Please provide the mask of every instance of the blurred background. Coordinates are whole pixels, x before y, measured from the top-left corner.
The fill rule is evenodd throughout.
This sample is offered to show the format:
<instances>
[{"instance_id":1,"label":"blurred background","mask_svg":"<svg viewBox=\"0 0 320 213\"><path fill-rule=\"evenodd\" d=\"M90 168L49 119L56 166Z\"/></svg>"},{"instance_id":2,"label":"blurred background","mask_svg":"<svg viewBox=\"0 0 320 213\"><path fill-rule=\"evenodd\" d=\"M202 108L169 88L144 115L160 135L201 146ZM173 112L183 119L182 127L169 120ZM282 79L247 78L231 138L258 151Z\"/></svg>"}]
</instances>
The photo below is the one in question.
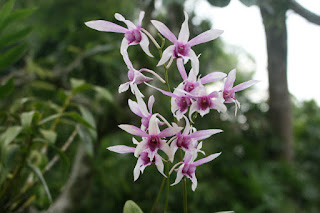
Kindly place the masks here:
<instances>
[{"instance_id":1,"label":"blurred background","mask_svg":"<svg viewBox=\"0 0 320 213\"><path fill-rule=\"evenodd\" d=\"M131 112L126 101L134 98L130 92L118 94L118 86L127 81L127 70L119 51L122 35L95 31L83 25L86 21L102 19L122 25L113 16L117 12L136 23L140 10L146 11L143 25L160 43L160 39L149 20L156 19L163 22L177 35L184 19L183 10L187 11L190 17L189 26L192 38L208 29L215 28L226 30L221 38L194 47L195 53L200 54L200 72L203 76L214 71L228 72L234 68L238 70L236 84L252 79L260 80L261 84L239 93L237 98L241 103L241 110L235 117L233 104L228 105L228 113L222 114L212 112L203 118L198 116L195 123L197 129L217 128L225 131L204 141L203 148L207 154L222 152L218 159L197 169L198 186L195 192L191 192L191 184L188 179L188 212L202 213L232 210L238 213L297 212L320 213L320 120L319 95L317 87L318 55L314 50L319 49L319 38L308 34L320 35L319 3L310 7L312 1L274 0L95 0L88 1L70 0L16 1L12 11L24 11L10 19L1 18L0 12L0 25L1 134L6 133L9 126L14 126L24 112L37 111L40 117L48 116L48 120L38 119L48 130L39 129L39 135L47 140L52 140L62 159L54 163L52 169L46 167L57 153L49 149L45 151L37 145L30 147L23 145L27 134L21 132L12 143L20 147L10 162L20 162L23 158L39 169L33 171L45 171L36 184L29 187L28 183L38 179L17 166L3 163L0 171L5 174L0 177L0 184L14 186L10 178L15 177L12 171L21 171L24 182L17 181L17 189L2 187L0 193L3 212L122 212L125 200L134 200L145 213L150 211L158 192L162 178L154 166L147 167L137 181L133 182L133 169L136 163L134 156L111 153L106 147L121 144L131 146L131 136L118 128L118 124L140 125L140 119ZM159 59L158 50L150 43L150 49L155 58L148 58L138 46L129 47L129 54L136 68L144 67L153 69L163 77L163 67L154 68ZM142 84L141 90L147 97L153 94L157 100L154 109L169 120L173 120L170 110L169 99ZM183 202L181 185L170 188L169 212L182 212ZM301 40L295 39L294 22L287 26L292 16L302 19L314 28L299 24L297 30L305 35ZM169 70L170 86L176 87L182 80L174 64ZM53 116L55 111L65 113L74 120L72 124L67 119L59 121ZM163 212L165 198L163 193L155 212ZM16 40L9 44L1 39L14 38L9 32L20 32ZM71 134L73 143L64 150L65 142L69 140ZM9 1L1 0L1 8ZM18 155L20 151L25 154L25 158ZM51 202L47 190L45 186L50 190ZM302 55L293 56L301 50ZM304 92L297 94L300 87ZM301 67L297 72L296 66ZM15 198L17 193L22 195ZM80 122L82 127L76 126Z\"/></svg>"}]
</instances>

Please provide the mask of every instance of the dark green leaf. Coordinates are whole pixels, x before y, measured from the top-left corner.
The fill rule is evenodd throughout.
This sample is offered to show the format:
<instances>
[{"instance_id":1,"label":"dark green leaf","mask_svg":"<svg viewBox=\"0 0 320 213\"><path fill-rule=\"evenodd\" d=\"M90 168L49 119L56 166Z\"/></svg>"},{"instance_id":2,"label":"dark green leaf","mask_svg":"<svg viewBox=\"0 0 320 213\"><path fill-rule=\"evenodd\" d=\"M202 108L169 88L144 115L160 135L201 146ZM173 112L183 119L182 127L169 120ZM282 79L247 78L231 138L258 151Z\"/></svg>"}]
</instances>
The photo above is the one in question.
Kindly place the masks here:
<instances>
[{"instance_id":1,"label":"dark green leaf","mask_svg":"<svg viewBox=\"0 0 320 213\"><path fill-rule=\"evenodd\" d=\"M35 111L31 111L29 112L25 112L21 114L21 124L23 127L27 127L31 126L31 125Z\"/></svg>"},{"instance_id":2,"label":"dark green leaf","mask_svg":"<svg viewBox=\"0 0 320 213\"><path fill-rule=\"evenodd\" d=\"M35 11L35 8L30 8L26 9L20 9L13 12L1 23L0 24L0 33L3 32L6 27L17 22L18 21L23 19L27 17Z\"/></svg>"},{"instance_id":3,"label":"dark green leaf","mask_svg":"<svg viewBox=\"0 0 320 213\"><path fill-rule=\"evenodd\" d=\"M214 6L220 7L224 7L228 5L229 5L229 4L231 0L208 0L209 3Z\"/></svg>"},{"instance_id":4,"label":"dark green leaf","mask_svg":"<svg viewBox=\"0 0 320 213\"><path fill-rule=\"evenodd\" d=\"M240 0L244 5L248 6L248 7L253 5L257 5L257 4L259 0Z\"/></svg>"},{"instance_id":5,"label":"dark green leaf","mask_svg":"<svg viewBox=\"0 0 320 213\"><path fill-rule=\"evenodd\" d=\"M94 139L92 140L96 140L97 136L96 129L95 131L96 127L96 126L94 118L91 112L86 108L82 106L79 106L80 111L82 116L90 125L94 127L94 129L89 129L89 132L91 136Z\"/></svg>"},{"instance_id":6,"label":"dark green leaf","mask_svg":"<svg viewBox=\"0 0 320 213\"><path fill-rule=\"evenodd\" d=\"M72 92L74 94L85 91L91 89L92 89L92 85L88 84L83 80L77 79L72 78L71 80Z\"/></svg>"},{"instance_id":7,"label":"dark green leaf","mask_svg":"<svg viewBox=\"0 0 320 213\"><path fill-rule=\"evenodd\" d=\"M1 37L0 42L0 50L5 47L13 44L19 41L24 39L31 31L32 30L31 27L28 27L21 30L7 34L7 35Z\"/></svg>"},{"instance_id":8,"label":"dark green leaf","mask_svg":"<svg viewBox=\"0 0 320 213\"><path fill-rule=\"evenodd\" d=\"M6 152L6 156L4 160L5 164L5 167L9 169L11 169L16 165L16 161L20 151L20 147L16 144L10 144L12 145L8 145Z\"/></svg>"},{"instance_id":9,"label":"dark green leaf","mask_svg":"<svg viewBox=\"0 0 320 213\"><path fill-rule=\"evenodd\" d=\"M5 54L0 55L0 70L1 70L11 65L20 59L24 54L27 48L27 44L26 43L22 43L22 44L16 46L10 49L4 53Z\"/></svg>"},{"instance_id":10,"label":"dark green leaf","mask_svg":"<svg viewBox=\"0 0 320 213\"><path fill-rule=\"evenodd\" d=\"M7 2L3 5L2 6L0 10L0 24L5 21L5 20L8 16L12 10L14 5L15 0L11 0Z\"/></svg>"},{"instance_id":11,"label":"dark green leaf","mask_svg":"<svg viewBox=\"0 0 320 213\"><path fill-rule=\"evenodd\" d=\"M133 201L131 200L130 200L126 201L126 202L123 209L123 213L143 213L143 212L139 206Z\"/></svg>"},{"instance_id":12,"label":"dark green leaf","mask_svg":"<svg viewBox=\"0 0 320 213\"><path fill-rule=\"evenodd\" d=\"M51 204L52 202L52 197L46 182L39 168L36 167L29 162L27 164L30 169L37 175L41 182L44 188L50 202Z\"/></svg>"},{"instance_id":13,"label":"dark green leaf","mask_svg":"<svg viewBox=\"0 0 320 213\"><path fill-rule=\"evenodd\" d=\"M84 125L89 128L96 129L88 122L79 114L75 112L66 112L68 113L64 113L63 115L69 117L73 119L79 123Z\"/></svg>"},{"instance_id":14,"label":"dark green leaf","mask_svg":"<svg viewBox=\"0 0 320 213\"><path fill-rule=\"evenodd\" d=\"M83 144L86 151L89 156L93 156L93 142L91 136L90 138L90 133L89 133L87 128L84 128L84 127L80 125L79 128L79 134L81 141Z\"/></svg>"},{"instance_id":15,"label":"dark green leaf","mask_svg":"<svg viewBox=\"0 0 320 213\"><path fill-rule=\"evenodd\" d=\"M22 128L21 126L13 126L11 127L10 127L2 134L0 138L1 146L5 147L11 143L19 134L21 132Z\"/></svg>"},{"instance_id":16,"label":"dark green leaf","mask_svg":"<svg viewBox=\"0 0 320 213\"><path fill-rule=\"evenodd\" d=\"M113 102L113 97L111 93L109 91L102 87L96 86L95 85L94 89L97 93L105 99L110 102Z\"/></svg>"},{"instance_id":17,"label":"dark green leaf","mask_svg":"<svg viewBox=\"0 0 320 213\"><path fill-rule=\"evenodd\" d=\"M14 88L14 80L15 79L11 78L7 80L4 84L0 86L0 98L2 98L8 96L13 92Z\"/></svg>"}]
</instances>

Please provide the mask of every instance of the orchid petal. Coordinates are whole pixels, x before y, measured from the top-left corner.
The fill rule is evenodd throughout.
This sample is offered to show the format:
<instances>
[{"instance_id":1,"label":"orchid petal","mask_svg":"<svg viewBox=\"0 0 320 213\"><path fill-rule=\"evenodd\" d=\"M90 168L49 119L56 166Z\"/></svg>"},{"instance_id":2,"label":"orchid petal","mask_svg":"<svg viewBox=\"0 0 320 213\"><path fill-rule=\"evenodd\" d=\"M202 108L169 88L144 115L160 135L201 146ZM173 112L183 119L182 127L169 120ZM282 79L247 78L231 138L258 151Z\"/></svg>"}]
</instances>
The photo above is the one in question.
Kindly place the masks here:
<instances>
[{"instance_id":1,"label":"orchid petal","mask_svg":"<svg viewBox=\"0 0 320 213\"><path fill-rule=\"evenodd\" d=\"M153 105L155 101L155 99L153 95L152 94L149 98L148 103L149 113L152 114L152 111Z\"/></svg>"},{"instance_id":2,"label":"orchid petal","mask_svg":"<svg viewBox=\"0 0 320 213\"><path fill-rule=\"evenodd\" d=\"M144 140L140 142L137 146L134 153L134 156L137 157L139 156L141 152L147 148L147 140Z\"/></svg>"},{"instance_id":3,"label":"orchid petal","mask_svg":"<svg viewBox=\"0 0 320 213\"><path fill-rule=\"evenodd\" d=\"M221 99L214 99L216 100L212 100L213 106L212 108L217 110L219 112L223 112L224 114L227 110L227 108L224 104Z\"/></svg>"},{"instance_id":4,"label":"orchid petal","mask_svg":"<svg viewBox=\"0 0 320 213\"><path fill-rule=\"evenodd\" d=\"M160 138L169 137L174 135L181 131L184 128L180 127L169 127L165 129L158 134L158 135Z\"/></svg>"},{"instance_id":5,"label":"orchid petal","mask_svg":"<svg viewBox=\"0 0 320 213\"><path fill-rule=\"evenodd\" d=\"M153 115L152 115L149 122L149 126L148 131L149 129L149 135L157 135L161 132L160 131L158 124L158 118L156 117L157 115L155 114Z\"/></svg>"},{"instance_id":6,"label":"orchid petal","mask_svg":"<svg viewBox=\"0 0 320 213\"><path fill-rule=\"evenodd\" d=\"M143 116L140 117L148 117L149 115L149 113L147 107L145 103L141 97L136 97L137 99L137 103L140 110Z\"/></svg>"},{"instance_id":7,"label":"orchid petal","mask_svg":"<svg viewBox=\"0 0 320 213\"><path fill-rule=\"evenodd\" d=\"M208 96L210 98L218 98L219 97L219 93L216 91L211 92Z\"/></svg>"},{"instance_id":8,"label":"orchid petal","mask_svg":"<svg viewBox=\"0 0 320 213\"><path fill-rule=\"evenodd\" d=\"M233 69L233 70L229 72L228 76L225 82L224 90L230 90L233 86L234 82L236 78L236 69Z\"/></svg>"},{"instance_id":9,"label":"orchid petal","mask_svg":"<svg viewBox=\"0 0 320 213\"><path fill-rule=\"evenodd\" d=\"M173 53L175 46L173 45L171 45L164 50L161 58L157 65L158 66L160 66L167 62L169 59L173 54Z\"/></svg>"},{"instance_id":10,"label":"orchid petal","mask_svg":"<svg viewBox=\"0 0 320 213\"><path fill-rule=\"evenodd\" d=\"M194 71L194 74L197 76L199 72L199 60L196 54L195 53L191 48L189 51L189 56L191 61L191 65Z\"/></svg>"},{"instance_id":11,"label":"orchid petal","mask_svg":"<svg viewBox=\"0 0 320 213\"><path fill-rule=\"evenodd\" d=\"M147 133L143 131L139 128L135 126L126 124L117 125L120 126L118 127L125 131L133 135L134 135L142 137L148 137L148 134Z\"/></svg>"},{"instance_id":12,"label":"orchid petal","mask_svg":"<svg viewBox=\"0 0 320 213\"><path fill-rule=\"evenodd\" d=\"M130 21L125 19L121 14L117 13L115 13L115 17L118 21L122 21L123 22L127 25L128 29L134 29L137 27Z\"/></svg>"},{"instance_id":13,"label":"orchid petal","mask_svg":"<svg viewBox=\"0 0 320 213\"><path fill-rule=\"evenodd\" d=\"M118 145L114 146L111 146L107 148L109 150L113 152L120 153L120 154L129 153L133 153L135 152L135 148L123 145Z\"/></svg>"},{"instance_id":14,"label":"orchid petal","mask_svg":"<svg viewBox=\"0 0 320 213\"><path fill-rule=\"evenodd\" d=\"M193 165L198 166L209 162L213 160L218 157L221 153L222 152L218 153L217 153L210 155L209 156L194 162Z\"/></svg>"},{"instance_id":15,"label":"orchid petal","mask_svg":"<svg viewBox=\"0 0 320 213\"><path fill-rule=\"evenodd\" d=\"M125 38L123 38L121 44L120 48L120 52L123 57L124 61L126 64L128 68L128 69L132 69L133 67L132 63L129 58L127 50L129 46L129 43L127 39Z\"/></svg>"},{"instance_id":16,"label":"orchid petal","mask_svg":"<svg viewBox=\"0 0 320 213\"><path fill-rule=\"evenodd\" d=\"M173 162L173 157L174 157L168 144L163 140L161 140L161 145L160 149L166 154L171 162Z\"/></svg>"},{"instance_id":17,"label":"orchid petal","mask_svg":"<svg viewBox=\"0 0 320 213\"><path fill-rule=\"evenodd\" d=\"M191 179L192 183L192 189L194 192L197 187L197 179L195 175L194 173Z\"/></svg>"},{"instance_id":18,"label":"orchid petal","mask_svg":"<svg viewBox=\"0 0 320 213\"><path fill-rule=\"evenodd\" d=\"M176 139L171 143L170 147L172 155L174 156L178 148L177 143L177 139Z\"/></svg>"},{"instance_id":19,"label":"orchid petal","mask_svg":"<svg viewBox=\"0 0 320 213\"><path fill-rule=\"evenodd\" d=\"M185 20L182 25L181 28L180 33L179 31L178 41L183 43L187 43L189 39L190 31L189 33L188 22L188 15L185 11L184 13L185 17Z\"/></svg>"},{"instance_id":20,"label":"orchid petal","mask_svg":"<svg viewBox=\"0 0 320 213\"><path fill-rule=\"evenodd\" d=\"M133 144L134 144L138 145L139 143L133 136L132 139Z\"/></svg>"},{"instance_id":21,"label":"orchid petal","mask_svg":"<svg viewBox=\"0 0 320 213\"><path fill-rule=\"evenodd\" d=\"M122 84L119 86L118 92L121 93L127 91L129 87L130 83L131 82L127 82Z\"/></svg>"},{"instance_id":22,"label":"orchid petal","mask_svg":"<svg viewBox=\"0 0 320 213\"><path fill-rule=\"evenodd\" d=\"M150 53L149 46L149 42L148 38L145 34L141 32L142 39L141 39L140 43L139 43L143 51L150 57L155 57Z\"/></svg>"},{"instance_id":23,"label":"orchid petal","mask_svg":"<svg viewBox=\"0 0 320 213\"><path fill-rule=\"evenodd\" d=\"M223 32L223 30L213 29L202 33L189 41L188 44L191 46L193 46L210 41L215 39L220 36Z\"/></svg>"},{"instance_id":24,"label":"orchid petal","mask_svg":"<svg viewBox=\"0 0 320 213\"><path fill-rule=\"evenodd\" d=\"M165 91L149 84L147 83L145 83L146 85L159 91L165 95L176 98L181 97L173 93Z\"/></svg>"},{"instance_id":25,"label":"orchid petal","mask_svg":"<svg viewBox=\"0 0 320 213\"><path fill-rule=\"evenodd\" d=\"M159 172L165 177L167 177L164 173L164 165L161 157L159 156L161 155L156 154L155 157L155 164Z\"/></svg>"},{"instance_id":26,"label":"orchid petal","mask_svg":"<svg viewBox=\"0 0 320 213\"><path fill-rule=\"evenodd\" d=\"M205 84L217 81L222 79L226 77L227 75L225 73L221 72L213 72L201 78L200 81L203 84Z\"/></svg>"},{"instance_id":27,"label":"orchid petal","mask_svg":"<svg viewBox=\"0 0 320 213\"><path fill-rule=\"evenodd\" d=\"M143 163L142 159L138 158L136 165L134 169L134 173L133 171L134 175L134 181L135 181L139 178L140 174L140 168L143 164Z\"/></svg>"},{"instance_id":28,"label":"orchid petal","mask_svg":"<svg viewBox=\"0 0 320 213\"><path fill-rule=\"evenodd\" d=\"M193 138L197 140L202 140L207 138L214 134L216 134L222 132L223 132L223 130L217 129L211 129L207 130L200 130L190 134L189 137Z\"/></svg>"},{"instance_id":29,"label":"orchid petal","mask_svg":"<svg viewBox=\"0 0 320 213\"><path fill-rule=\"evenodd\" d=\"M251 81L244 82L232 88L233 91L236 92L246 89L249 87L250 87L259 82L260 81L254 80L249 80Z\"/></svg>"},{"instance_id":30,"label":"orchid petal","mask_svg":"<svg viewBox=\"0 0 320 213\"><path fill-rule=\"evenodd\" d=\"M166 25L165 26L162 22L155 20L151 20L151 22L160 33L169 40L173 43L176 43L177 41L177 40L174 34L168 29Z\"/></svg>"},{"instance_id":31,"label":"orchid petal","mask_svg":"<svg viewBox=\"0 0 320 213\"><path fill-rule=\"evenodd\" d=\"M144 97L144 96L138 88L137 85L132 82L130 84L131 88L131 92L137 97Z\"/></svg>"},{"instance_id":32,"label":"orchid petal","mask_svg":"<svg viewBox=\"0 0 320 213\"><path fill-rule=\"evenodd\" d=\"M182 174L182 170L184 165L181 165L178 170L177 172L177 176L175 181L172 185L171 183L171 186L178 184L182 179L184 175Z\"/></svg>"},{"instance_id":33,"label":"orchid petal","mask_svg":"<svg viewBox=\"0 0 320 213\"><path fill-rule=\"evenodd\" d=\"M132 112L140 117L144 117L144 116L141 111L138 104L130 99L129 98L128 103L129 107Z\"/></svg>"},{"instance_id":34,"label":"orchid petal","mask_svg":"<svg viewBox=\"0 0 320 213\"><path fill-rule=\"evenodd\" d=\"M85 25L93 29L100 31L107 32L124 33L128 30L127 29L123 27L108 21L100 20L93 20L95 21L91 21L85 22Z\"/></svg>"},{"instance_id":35,"label":"orchid petal","mask_svg":"<svg viewBox=\"0 0 320 213\"><path fill-rule=\"evenodd\" d=\"M144 17L145 13L144 11L141 11L139 15L138 26L141 26L142 25L142 21Z\"/></svg>"},{"instance_id":36,"label":"orchid petal","mask_svg":"<svg viewBox=\"0 0 320 213\"><path fill-rule=\"evenodd\" d=\"M187 75L183 62L184 61L180 58L178 58L176 64L177 62L177 66L181 76L183 80L186 80L188 78Z\"/></svg>"}]
</instances>

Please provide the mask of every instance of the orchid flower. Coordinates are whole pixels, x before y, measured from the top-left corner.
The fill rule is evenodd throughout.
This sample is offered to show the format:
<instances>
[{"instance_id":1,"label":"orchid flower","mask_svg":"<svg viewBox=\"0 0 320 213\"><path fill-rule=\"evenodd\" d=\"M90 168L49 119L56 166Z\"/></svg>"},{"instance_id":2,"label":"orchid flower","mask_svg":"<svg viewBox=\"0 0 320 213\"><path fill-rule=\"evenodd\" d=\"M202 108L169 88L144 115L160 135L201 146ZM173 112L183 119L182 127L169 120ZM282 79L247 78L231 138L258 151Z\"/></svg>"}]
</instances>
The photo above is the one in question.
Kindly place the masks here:
<instances>
[{"instance_id":1,"label":"orchid flower","mask_svg":"<svg viewBox=\"0 0 320 213\"><path fill-rule=\"evenodd\" d=\"M156 154L155 155L153 160L152 161L149 157L149 154L146 152L142 152L139 157L137 161L136 165L134 169L134 181L136 181L139 177L141 172L142 173L143 173L145 168L153 163L155 163L156 166L158 170L162 175L166 177L166 176L164 173L164 167L162 159L160 155ZM114 146L111 146L107 148L109 150L118 153L122 154L127 153L134 153L136 148L123 145L118 145ZM136 143L134 137L133 139L134 143Z\"/></svg>"},{"instance_id":2,"label":"orchid flower","mask_svg":"<svg viewBox=\"0 0 320 213\"><path fill-rule=\"evenodd\" d=\"M234 87L233 86L234 83L236 78L236 69L232 69L234 70L230 71L225 82L224 87L223 94L224 102L226 103L230 103L234 102L240 109L240 104L236 98L235 97L235 92L237 92L248 88L252 86L258 82L260 82L256 80L252 80L245 82L242 83Z\"/></svg>"},{"instance_id":3,"label":"orchid flower","mask_svg":"<svg viewBox=\"0 0 320 213\"><path fill-rule=\"evenodd\" d=\"M174 58L183 58L187 62L188 59L190 59L193 67L197 70L195 70L196 76L200 70L196 69L200 63L197 56L191 48L193 46L213 40L220 36L224 31L215 29L207 31L197 36L189 41L188 42L190 33L188 26L188 14L184 11L185 16L185 20L182 25L179 33L178 40L175 36L163 23L156 20L152 20L151 22L160 33L170 41L174 44L166 48L163 52L162 58L160 60L157 66L159 66L167 62L171 57L171 61Z\"/></svg>"},{"instance_id":4,"label":"orchid flower","mask_svg":"<svg viewBox=\"0 0 320 213\"><path fill-rule=\"evenodd\" d=\"M202 150L198 149L198 145L197 141L203 140L209 137L214 134L216 134L222 132L222 130L218 129L213 129L194 131L192 133L192 128L187 118L184 116L186 123L186 125L183 132L182 133L178 132L176 136L178 137L172 142L170 147L172 151L173 155L174 155L177 149L180 148L184 151L187 152L191 152L195 151L198 152Z\"/></svg>"},{"instance_id":5,"label":"orchid flower","mask_svg":"<svg viewBox=\"0 0 320 213\"><path fill-rule=\"evenodd\" d=\"M204 158L197 161L193 162L193 158L195 158L190 154L185 155L184 160L182 164L177 170L177 176L175 181L171 186L175 185L180 182L184 175L192 181L192 189L194 192L197 186L197 179L195 175L195 173L197 166L207 163L213 160L218 157L221 153L220 151L220 153L216 153Z\"/></svg>"},{"instance_id":6,"label":"orchid flower","mask_svg":"<svg viewBox=\"0 0 320 213\"><path fill-rule=\"evenodd\" d=\"M127 29L121 26L108 21L102 20L96 20L85 22L86 25L91 28L99 31L108 32L123 33L124 37L121 44L120 51L124 58L128 58L127 48L131 45L133 45L140 44L140 45L142 49L148 56L153 57L149 49L149 42L148 38L142 31L141 25L145 12L141 11L139 15L139 19L137 25L134 24L130 21L125 19L121 14L117 13L115 14L115 18L119 21L123 22L127 25Z\"/></svg>"},{"instance_id":7,"label":"orchid flower","mask_svg":"<svg viewBox=\"0 0 320 213\"><path fill-rule=\"evenodd\" d=\"M155 116L158 116L155 114L153 115L152 115L149 122L148 133L135 126L131 125L123 124L124 125L119 125L119 127L130 134L142 137L143 139L137 146L134 153L135 157L139 156L141 152L146 151L148 152L151 161L153 161L155 155L160 148L163 152L165 152L171 162L173 161L173 156L169 146L164 139L163 141L162 138L169 137L175 135L183 129L180 127L169 127L161 131L160 132L159 125L159 119Z\"/></svg>"}]
</instances>

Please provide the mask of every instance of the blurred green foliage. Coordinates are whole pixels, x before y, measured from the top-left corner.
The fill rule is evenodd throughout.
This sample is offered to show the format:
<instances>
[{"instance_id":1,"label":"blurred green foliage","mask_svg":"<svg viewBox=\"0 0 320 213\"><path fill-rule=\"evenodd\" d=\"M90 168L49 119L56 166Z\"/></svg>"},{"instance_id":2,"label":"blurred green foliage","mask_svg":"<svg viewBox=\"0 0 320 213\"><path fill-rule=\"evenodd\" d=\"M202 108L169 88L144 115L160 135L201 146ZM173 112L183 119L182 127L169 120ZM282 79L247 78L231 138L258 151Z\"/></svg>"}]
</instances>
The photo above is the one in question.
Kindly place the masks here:
<instances>
[{"instance_id":1,"label":"blurred green foliage","mask_svg":"<svg viewBox=\"0 0 320 213\"><path fill-rule=\"evenodd\" d=\"M118 11L130 20L136 19L140 9L146 10L149 6L142 1L112 0L76 1L54 0L44 1L27 0L16 2L16 11L22 11L14 29L6 31L8 37L0 35L1 56L11 50L20 47L16 59L12 60L3 59L7 64L0 73L1 83L0 91L1 103L1 135L10 135L16 139L6 154L12 158L20 156L14 153L24 151L18 147L26 131L25 126L34 125L32 129L42 139L61 147L73 131L76 123L80 123L85 127L75 140L83 143L90 156L91 176L85 182L89 186L72 212L122 212L126 200L134 200L146 213L151 209L159 189L162 177L153 166L147 168L137 181L133 183L133 170L136 160L131 154L122 155L109 152L105 147L121 144L131 146L131 136L118 129L117 124L128 123L139 126L140 119L131 113L127 105L127 98L133 98L129 92L118 95L118 86L127 80L127 69L119 52L122 35L98 32L84 26L85 21L102 19L118 23L113 16ZM204 141L204 151L208 154L222 151L222 155L210 164L206 164L197 169L198 187L193 193L188 179L188 196L189 212L203 213L232 210L238 213L282 212L286 213L297 212L315 213L320 211L319 160L320 142L320 108L312 101L294 104L295 143L295 160L291 166L276 159L279 141L274 137L268 122L268 105L264 103L253 103L241 92L238 97L242 105L240 114L235 118L233 105L228 105L229 114L211 113L204 118L196 117L196 125L197 129L218 128L225 131ZM29 153L30 161L40 169L45 167L50 159L58 153L65 163L58 163L54 171L50 171L43 176L54 200L60 195L62 186L68 181L70 170L63 167L72 163L78 147L73 145L67 152L59 152L59 148L48 149L47 156L35 151ZM228 72L239 65L238 55L242 54L251 59L244 51L232 53L225 51L225 45L220 39L194 48L196 53L201 53L200 62L200 72L202 76L213 71ZM151 51L156 58L147 58L140 48L131 46L129 53L136 67L154 68L159 58L157 50L151 46ZM147 89L143 84L141 89L147 96L154 92L156 99L155 111L172 120L169 103L169 98ZM47 209L50 204L44 187L40 183L28 195L36 195L31 202L37 209ZM170 188L169 212L182 212L182 187L178 185ZM190 25L191 38L212 27L209 21L203 21L198 25ZM60 124L55 131L50 131L50 126L57 117L50 117L58 113L68 100L70 101ZM173 88L182 80L174 65L169 70L170 84ZM251 78L254 70L239 70L236 84ZM161 13L156 17L152 17L164 22L170 27L174 25L165 13ZM30 31L28 26L32 26L33 31L28 37L29 48L21 41ZM161 196L156 212L163 212L164 196ZM40 122L47 118L49 123L42 123L46 128L37 129ZM174 3L177 10L177 14L181 14L182 6L178 3ZM24 19L32 10L24 8L37 8L29 18ZM15 160L5 160L9 168ZM154 69L163 76L163 68ZM1 39L16 38L10 43ZM175 180L175 175L171 175L171 182ZM181 21L184 17L175 17Z\"/></svg>"}]
</instances>

